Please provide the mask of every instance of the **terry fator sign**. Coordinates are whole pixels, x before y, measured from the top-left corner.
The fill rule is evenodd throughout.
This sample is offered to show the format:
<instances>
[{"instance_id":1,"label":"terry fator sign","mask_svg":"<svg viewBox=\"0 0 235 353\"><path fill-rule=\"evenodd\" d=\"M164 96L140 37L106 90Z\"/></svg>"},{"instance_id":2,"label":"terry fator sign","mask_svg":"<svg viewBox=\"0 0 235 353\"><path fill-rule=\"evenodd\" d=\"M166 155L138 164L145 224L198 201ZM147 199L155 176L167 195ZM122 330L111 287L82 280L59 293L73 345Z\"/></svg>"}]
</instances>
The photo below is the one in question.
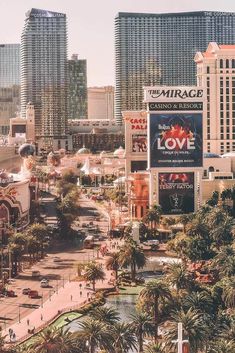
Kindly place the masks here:
<instances>
[{"instance_id":1,"label":"terry fator sign","mask_svg":"<svg viewBox=\"0 0 235 353\"><path fill-rule=\"evenodd\" d=\"M203 90L197 87L159 87L145 87L145 100L148 104L149 116L149 164L150 168L178 167L182 168L187 167L202 167L203 147L202 124Z\"/></svg>"}]
</instances>

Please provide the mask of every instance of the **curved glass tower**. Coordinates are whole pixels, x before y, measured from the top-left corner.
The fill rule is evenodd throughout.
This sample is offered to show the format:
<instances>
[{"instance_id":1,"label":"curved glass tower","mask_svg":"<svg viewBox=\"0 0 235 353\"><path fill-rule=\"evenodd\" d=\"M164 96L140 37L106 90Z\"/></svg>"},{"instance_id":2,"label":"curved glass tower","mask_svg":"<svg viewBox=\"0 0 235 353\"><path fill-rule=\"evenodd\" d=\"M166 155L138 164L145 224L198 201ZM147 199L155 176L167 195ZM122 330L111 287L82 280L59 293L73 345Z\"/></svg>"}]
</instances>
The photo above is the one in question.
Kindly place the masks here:
<instances>
[{"instance_id":1,"label":"curved glass tower","mask_svg":"<svg viewBox=\"0 0 235 353\"><path fill-rule=\"evenodd\" d=\"M205 51L209 43L214 41L220 44L235 44L235 13L223 12L202 12L167 13L163 14L139 13L118 13L115 19L115 50L116 72L116 81L115 116L118 123L122 123L121 111L130 110L137 110L146 109L143 100L143 86L160 85L158 84L171 85L192 85L196 84L196 68L193 60L197 51Z\"/></svg>"},{"instance_id":2,"label":"curved glass tower","mask_svg":"<svg viewBox=\"0 0 235 353\"><path fill-rule=\"evenodd\" d=\"M32 8L26 15L25 24L21 38L21 115L25 118L27 102L31 102L34 106L35 110L35 132L36 138L42 137L49 140L65 137L67 128L67 69L66 65L67 61L67 31L66 14Z\"/></svg>"}]
</instances>

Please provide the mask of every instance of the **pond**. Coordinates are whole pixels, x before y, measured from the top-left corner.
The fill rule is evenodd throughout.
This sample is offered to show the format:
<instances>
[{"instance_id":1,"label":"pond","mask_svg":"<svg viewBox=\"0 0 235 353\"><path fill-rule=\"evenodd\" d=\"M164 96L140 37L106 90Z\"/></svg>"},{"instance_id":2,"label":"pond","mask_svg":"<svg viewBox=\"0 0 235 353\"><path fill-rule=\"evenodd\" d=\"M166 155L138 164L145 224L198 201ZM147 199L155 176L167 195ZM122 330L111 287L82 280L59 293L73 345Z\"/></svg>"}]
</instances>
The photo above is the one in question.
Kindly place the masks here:
<instances>
[{"instance_id":1,"label":"pond","mask_svg":"<svg viewBox=\"0 0 235 353\"><path fill-rule=\"evenodd\" d=\"M136 313L135 305L138 297L137 295L113 295L115 296L111 296L107 297L105 305L109 306L117 310L118 311L121 318L121 320L126 322L131 321L131 320L130 316ZM69 328L71 332L75 332L79 330L79 324L85 317L84 315L82 318L75 320L67 325L66 324L66 328ZM135 353L138 351L134 350L130 350L129 353Z\"/></svg>"}]
</instances>

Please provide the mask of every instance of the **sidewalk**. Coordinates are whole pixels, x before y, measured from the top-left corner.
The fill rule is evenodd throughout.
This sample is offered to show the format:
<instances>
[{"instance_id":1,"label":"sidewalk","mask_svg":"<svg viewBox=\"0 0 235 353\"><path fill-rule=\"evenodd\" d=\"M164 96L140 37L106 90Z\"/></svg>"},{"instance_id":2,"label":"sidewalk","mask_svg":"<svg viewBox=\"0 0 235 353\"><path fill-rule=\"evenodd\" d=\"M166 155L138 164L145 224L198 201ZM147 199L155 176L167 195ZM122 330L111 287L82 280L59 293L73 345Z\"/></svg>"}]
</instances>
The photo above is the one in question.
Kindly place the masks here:
<instances>
[{"instance_id":1,"label":"sidewalk","mask_svg":"<svg viewBox=\"0 0 235 353\"><path fill-rule=\"evenodd\" d=\"M34 327L36 333L39 328L46 327L59 313L63 311L76 309L83 305L91 296L93 292L91 289L85 288L85 281L74 281L65 283L64 287L58 289L58 295L56 292L52 295L50 299L43 303L43 307L36 309L31 313L27 316L21 319L20 322L16 323L11 326L6 330L3 330L2 335L3 336L7 335L6 341L10 343L9 328L12 329L16 336L16 338L13 343L21 341L28 336L28 329L32 330ZM104 270L106 274L106 278L103 282L98 280L95 288L100 289L113 288L113 286L108 283L112 276L112 271ZM80 288L79 283L83 284L81 290ZM104 259L98 262L104 263Z\"/></svg>"}]
</instances>

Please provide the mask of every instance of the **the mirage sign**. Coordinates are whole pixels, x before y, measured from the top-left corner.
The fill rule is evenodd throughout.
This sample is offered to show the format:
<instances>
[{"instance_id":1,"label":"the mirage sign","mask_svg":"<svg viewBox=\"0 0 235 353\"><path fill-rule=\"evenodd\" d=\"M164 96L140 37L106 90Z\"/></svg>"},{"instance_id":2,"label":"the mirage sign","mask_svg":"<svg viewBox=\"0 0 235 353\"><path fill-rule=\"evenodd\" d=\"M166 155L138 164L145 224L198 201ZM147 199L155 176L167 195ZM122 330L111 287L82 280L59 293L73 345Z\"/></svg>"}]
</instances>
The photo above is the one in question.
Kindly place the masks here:
<instances>
[{"instance_id":1,"label":"the mirage sign","mask_svg":"<svg viewBox=\"0 0 235 353\"><path fill-rule=\"evenodd\" d=\"M158 86L154 87L145 87L145 97L144 101L148 103L151 102L181 102L186 101L190 102L191 101L195 102L202 101L203 95L203 89L200 88L196 86L189 86L191 87L183 86L171 86L173 87L165 86Z\"/></svg>"},{"instance_id":2,"label":"the mirage sign","mask_svg":"<svg viewBox=\"0 0 235 353\"><path fill-rule=\"evenodd\" d=\"M160 113L153 113L149 115L149 120L150 168L179 167L202 167L202 162L203 147L202 140L202 113L175 113L170 114Z\"/></svg>"}]
</instances>

